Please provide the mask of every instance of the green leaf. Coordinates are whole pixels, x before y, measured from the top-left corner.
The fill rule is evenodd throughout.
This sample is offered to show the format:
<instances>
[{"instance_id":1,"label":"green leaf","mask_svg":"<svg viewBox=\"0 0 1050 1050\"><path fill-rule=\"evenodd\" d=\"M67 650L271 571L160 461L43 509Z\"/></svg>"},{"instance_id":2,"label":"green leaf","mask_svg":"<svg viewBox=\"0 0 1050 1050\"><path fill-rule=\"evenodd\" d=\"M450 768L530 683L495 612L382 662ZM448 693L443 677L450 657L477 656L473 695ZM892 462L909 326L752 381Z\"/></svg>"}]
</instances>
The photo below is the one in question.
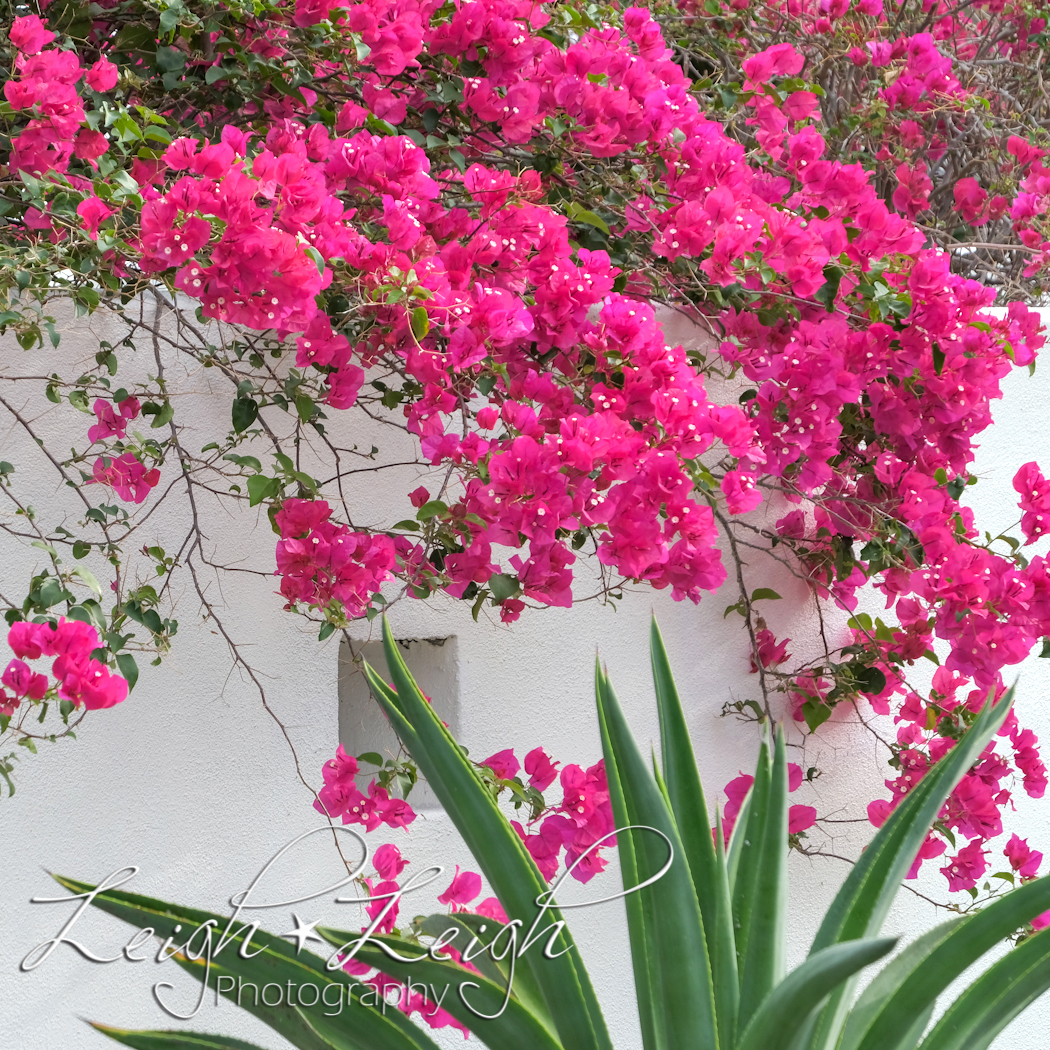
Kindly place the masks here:
<instances>
[{"instance_id":1,"label":"green leaf","mask_svg":"<svg viewBox=\"0 0 1050 1050\"><path fill-rule=\"evenodd\" d=\"M531 857L453 737L432 710L409 673L384 614L383 631L385 657L396 687L391 690L366 662L363 670L373 693L405 747L466 842L509 917L521 919L527 930L536 917L536 899L549 889ZM540 988L563 1045L572 1050L613 1050L595 993L568 929L564 928L554 936L553 960L534 950L524 955ZM561 920L559 908L549 906L544 917L554 924Z\"/></svg>"},{"instance_id":2,"label":"green leaf","mask_svg":"<svg viewBox=\"0 0 1050 1050\"><path fill-rule=\"evenodd\" d=\"M788 777L785 744L782 730L777 731L771 766L762 750L755 776L754 792L746 842L742 858L741 879L734 894L740 987L738 1026L745 1027L775 986L782 980L786 965L785 923L787 912Z\"/></svg>"},{"instance_id":3,"label":"green leaf","mask_svg":"<svg viewBox=\"0 0 1050 1050\"><path fill-rule=\"evenodd\" d=\"M102 589L101 585L95 576L84 566L76 566L72 569L72 573L80 578L96 595L100 600L102 596Z\"/></svg>"},{"instance_id":4,"label":"green leaf","mask_svg":"<svg viewBox=\"0 0 1050 1050\"><path fill-rule=\"evenodd\" d=\"M831 708L826 704L818 700L812 699L805 702L802 707L803 717L810 732L814 731L831 717Z\"/></svg>"},{"instance_id":5,"label":"green leaf","mask_svg":"<svg viewBox=\"0 0 1050 1050\"><path fill-rule=\"evenodd\" d=\"M586 224L594 227L599 230L607 236L610 235L610 229L606 222L598 215L592 211L586 209L577 202L573 202L567 209L568 215L574 222Z\"/></svg>"},{"instance_id":6,"label":"green leaf","mask_svg":"<svg viewBox=\"0 0 1050 1050\"><path fill-rule=\"evenodd\" d=\"M945 938L931 943L924 957L914 959L911 971L885 1003L858 1046L858 1050L887 1050L892 1047L892 1036L910 1023L914 1023L931 1008L940 994L971 965L1025 923L1050 908L1050 878L1043 878L1026 884L953 926Z\"/></svg>"},{"instance_id":7,"label":"green leaf","mask_svg":"<svg viewBox=\"0 0 1050 1050\"><path fill-rule=\"evenodd\" d=\"M941 943L963 919L956 917L932 929L907 946L884 967L880 970L855 1003L848 1016L838 1050L857 1050L858 1045L868 1031L873 1020L877 1018L887 1002L902 985L909 980L931 951ZM911 1032L897 1025L896 1030L883 1050L913 1050L921 1034L921 1029L909 1043L906 1037L898 1039L902 1032Z\"/></svg>"},{"instance_id":8,"label":"green leaf","mask_svg":"<svg viewBox=\"0 0 1050 1050\"><path fill-rule=\"evenodd\" d=\"M139 671L134 657L129 653L120 653L115 656L115 658L121 674L128 682L129 692L134 688L139 676Z\"/></svg>"},{"instance_id":9,"label":"green leaf","mask_svg":"<svg viewBox=\"0 0 1050 1050\"><path fill-rule=\"evenodd\" d=\"M325 269L325 261L323 256L317 249L307 244L304 248L304 252L314 263L317 268L319 275L323 276Z\"/></svg>"},{"instance_id":10,"label":"green leaf","mask_svg":"<svg viewBox=\"0 0 1050 1050\"><path fill-rule=\"evenodd\" d=\"M712 838L708 813L696 761L682 707L655 615L651 621L650 640L651 662L658 707L663 774L668 799L679 833L702 916L711 962L720 1044L730 1048L734 1042L739 993L735 940L733 934L731 902L724 858L719 862Z\"/></svg>"},{"instance_id":11,"label":"green leaf","mask_svg":"<svg viewBox=\"0 0 1050 1050\"><path fill-rule=\"evenodd\" d=\"M920 1050L986 1050L998 1034L1020 1013L1050 988L1050 937L1039 934L1028 939L989 969L954 1002L922 1042Z\"/></svg>"},{"instance_id":12,"label":"green leaf","mask_svg":"<svg viewBox=\"0 0 1050 1050\"><path fill-rule=\"evenodd\" d=\"M636 978L643 972L644 994L639 994L639 1007L650 1014L642 1023L643 1036L648 1035L647 1050L663 1047L718 1047L713 981L702 915L679 833L664 797L642 758L608 679L596 666L596 692L604 755L618 843L627 841L634 858L633 873L624 868L624 890L645 886L626 898L637 897L638 903L627 911Z\"/></svg>"},{"instance_id":13,"label":"green leaf","mask_svg":"<svg viewBox=\"0 0 1050 1050\"><path fill-rule=\"evenodd\" d=\"M769 588L757 588L751 596L751 601L768 600L780 600L783 598L776 591Z\"/></svg>"},{"instance_id":14,"label":"green leaf","mask_svg":"<svg viewBox=\"0 0 1050 1050\"><path fill-rule=\"evenodd\" d=\"M232 413L232 422L234 430L238 433L243 432L255 422L259 414L259 406L252 398L239 397L233 402Z\"/></svg>"},{"instance_id":15,"label":"green leaf","mask_svg":"<svg viewBox=\"0 0 1050 1050\"><path fill-rule=\"evenodd\" d=\"M942 371L945 360L945 354L936 342L932 347L932 358L936 375L940 376Z\"/></svg>"},{"instance_id":16,"label":"green leaf","mask_svg":"<svg viewBox=\"0 0 1050 1050\"><path fill-rule=\"evenodd\" d=\"M748 840L748 833L754 789L753 783L742 804L729 839L726 861L726 868L730 892L735 894L735 887L745 844Z\"/></svg>"},{"instance_id":17,"label":"green leaf","mask_svg":"<svg viewBox=\"0 0 1050 1050\"><path fill-rule=\"evenodd\" d=\"M448 512L448 508L447 504L440 500L432 500L423 504L419 509L416 516L419 521L425 521L440 514L444 514Z\"/></svg>"},{"instance_id":18,"label":"green leaf","mask_svg":"<svg viewBox=\"0 0 1050 1050\"><path fill-rule=\"evenodd\" d=\"M855 677L862 692L869 694L879 694L886 688L887 680L884 672L873 666L862 666L856 670Z\"/></svg>"},{"instance_id":19,"label":"green leaf","mask_svg":"<svg viewBox=\"0 0 1050 1050\"><path fill-rule=\"evenodd\" d=\"M416 922L422 931L435 937L452 926L460 927L466 934L461 944L466 944L472 935L480 944L495 945L491 952L483 952L472 962L478 969L496 983L506 987L507 981L511 981L515 997L553 1034L554 1028L540 990L534 979L528 966L518 965L511 952L504 953L502 949L506 942L500 938L505 925L483 916L464 912L453 914L437 914Z\"/></svg>"},{"instance_id":20,"label":"green leaf","mask_svg":"<svg viewBox=\"0 0 1050 1050\"><path fill-rule=\"evenodd\" d=\"M855 940L831 946L810 955L807 960L781 981L763 1001L742 1034L736 1050L790 1050L795 1037L803 1028L811 1012L818 1007L830 992L860 970L888 954L896 944L896 938ZM887 1043L883 1050L890 1050Z\"/></svg>"},{"instance_id":21,"label":"green leaf","mask_svg":"<svg viewBox=\"0 0 1050 1050\"><path fill-rule=\"evenodd\" d=\"M213 1035L186 1031L135 1031L114 1028L94 1022L88 1022L96 1030L116 1041L135 1050L261 1050L258 1046L233 1037Z\"/></svg>"},{"instance_id":22,"label":"green leaf","mask_svg":"<svg viewBox=\"0 0 1050 1050\"><path fill-rule=\"evenodd\" d=\"M825 284L820 287L813 296L820 302L823 303L827 312L831 313L835 312L835 301L838 295L843 274L843 270L839 267L832 265L824 266Z\"/></svg>"},{"instance_id":23,"label":"green leaf","mask_svg":"<svg viewBox=\"0 0 1050 1050\"><path fill-rule=\"evenodd\" d=\"M415 307L411 312L411 329L413 334L417 340L424 338L428 333L430 329L430 324L427 309L423 306Z\"/></svg>"},{"instance_id":24,"label":"green leaf","mask_svg":"<svg viewBox=\"0 0 1050 1050\"><path fill-rule=\"evenodd\" d=\"M499 573L492 576L487 583L495 601L500 602L514 597L521 593L521 586L517 577L507 574Z\"/></svg>"},{"instance_id":25,"label":"green leaf","mask_svg":"<svg viewBox=\"0 0 1050 1050\"><path fill-rule=\"evenodd\" d=\"M279 494L281 486L277 479L269 478L260 474L251 476L246 481L249 497L249 506L255 506Z\"/></svg>"},{"instance_id":26,"label":"green leaf","mask_svg":"<svg viewBox=\"0 0 1050 1050\"><path fill-rule=\"evenodd\" d=\"M174 413L174 407L170 401L165 400L151 422L151 428L156 429L166 425L173 419Z\"/></svg>"},{"instance_id":27,"label":"green leaf","mask_svg":"<svg viewBox=\"0 0 1050 1050\"><path fill-rule=\"evenodd\" d=\"M76 540L72 546L72 553L74 558L78 560L86 556L91 551L91 544L81 540Z\"/></svg>"},{"instance_id":28,"label":"green leaf","mask_svg":"<svg viewBox=\"0 0 1050 1050\"><path fill-rule=\"evenodd\" d=\"M91 904L110 914L139 928L151 927L161 939L171 936L175 945L185 944L187 935L210 921L214 923L213 947L228 928L230 936L224 949L213 957L209 968L203 955L196 961L184 955L176 955L173 960L198 980L208 979L212 989L217 988L217 977L229 976L259 985L272 982L284 988L287 984L314 983L320 988L333 983L342 986L344 1001L349 993L351 1002L339 1017L329 1019L324 1038L318 1032L321 1011L280 1005L272 1007L254 1003L250 993L243 996L241 1007L266 1023L300 1050L438 1050L437 1045L396 1008L385 1013L359 1002L364 986L338 969L326 970L326 961L308 951L298 952L282 939L260 932L251 937L251 956L243 959L240 953L249 926L234 924L226 917L114 889L95 894ZM88 893L96 887L60 876L54 878L73 893ZM236 1002L236 987L231 993L225 986L220 993ZM191 946L199 950L203 937L198 936Z\"/></svg>"}]
</instances>

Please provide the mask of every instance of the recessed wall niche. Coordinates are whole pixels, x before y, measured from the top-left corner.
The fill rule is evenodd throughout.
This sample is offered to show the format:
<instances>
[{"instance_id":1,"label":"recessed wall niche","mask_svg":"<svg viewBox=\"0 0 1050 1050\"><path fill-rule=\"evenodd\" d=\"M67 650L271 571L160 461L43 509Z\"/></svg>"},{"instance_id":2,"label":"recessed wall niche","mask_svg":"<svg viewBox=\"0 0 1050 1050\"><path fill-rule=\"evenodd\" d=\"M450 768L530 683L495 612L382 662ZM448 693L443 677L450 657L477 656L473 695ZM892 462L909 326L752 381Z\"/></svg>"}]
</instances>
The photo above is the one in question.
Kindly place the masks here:
<instances>
[{"instance_id":1,"label":"recessed wall niche","mask_svg":"<svg viewBox=\"0 0 1050 1050\"><path fill-rule=\"evenodd\" d=\"M378 752L385 759L397 756L401 745L372 695L361 668L361 659L365 660L390 682L390 676L381 641L352 641L340 644L338 687L339 713L339 739L348 755L359 755L366 752ZM449 637L397 639L401 655L424 693L431 698L433 709L457 737L459 733L459 674L457 637ZM415 811L439 810L440 804L427 786L420 783L410 792L409 801ZM363 765L362 771L367 773L374 767Z\"/></svg>"}]
</instances>

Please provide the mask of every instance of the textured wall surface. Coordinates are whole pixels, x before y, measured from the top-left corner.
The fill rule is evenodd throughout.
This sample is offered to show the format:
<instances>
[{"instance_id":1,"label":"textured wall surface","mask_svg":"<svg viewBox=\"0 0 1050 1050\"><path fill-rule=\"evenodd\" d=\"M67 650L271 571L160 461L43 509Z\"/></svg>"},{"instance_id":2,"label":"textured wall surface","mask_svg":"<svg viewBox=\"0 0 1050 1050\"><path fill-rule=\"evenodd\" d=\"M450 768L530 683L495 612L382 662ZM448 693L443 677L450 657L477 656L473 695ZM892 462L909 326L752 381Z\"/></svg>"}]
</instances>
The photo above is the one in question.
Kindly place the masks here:
<instances>
[{"instance_id":1,"label":"textured wall surface","mask_svg":"<svg viewBox=\"0 0 1050 1050\"><path fill-rule=\"evenodd\" d=\"M77 741L45 748L19 765L17 795L0 800L0 1050L92 1050L113 1044L85 1026L83 1017L126 1027L174 1026L153 1000L156 982L171 982L159 995L181 1013L192 1010L196 986L171 964L91 963L64 946L32 974L18 972L27 951L56 934L74 910L69 904L30 904L30 897L60 896L47 871L95 881L128 864L141 868L128 889L220 911L282 845L321 823L296 769L313 785L338 742L342 696L344 733L350 730L353 666L341 659L335 637L323 644L301 619L282 613L272 577L234 572L208 576L206 590L259 680L274 717L264 708L258 685L232 663L228 647L185 579L178 586L180 630L172 653L161 668L147 668L128 702L89 718ZM594 651L605 660L642 746L657 733L645 640L651 609L660 619L682 692L705 783L714 800L727 780L754 764L756 729L720 715L724 703L757 695L739 618L722 613L738 597L730 584L695 608L639 586L614 610L590 601L569 610L528 611L516 625L504 626L452 599L398 603L391 620L399 638L456 638L419 674L454 715L462 740L475 757L512 745L521 754L539 744L563 762L591 763L600 756L592 698ZM806 747L803 760L823 773L792 798L837 821L813 839L826 853L855 858L872 831L862 816L887 773L875 737L856 722L832 720ZM1050 467L1050 365L1030 379L1025 372L1010 377L978 459L979 485L966 491L983 527L997 530L1017 520L1010 480L1019 463L1033 458ZM570 913L620 1049L640 1048L622 907L619 901ZM799 962L846 865L837 858L792 856L791 961ZM272 570L273 540L265 515L246 511L235 519L217 507L205 510L209 557L218 563ZM770 604L770 626L800 654L815 647L817 613L796 580L758 560L747 568L748 586L772 586L787 600ZM337 880L341 866L329 835L315 835L272 870L270 901L301 895ZM376 832L373 844L394 840L415 864L471 865L469 855L441 812L427 807L408 832ZM417 469L362 477L350 494L362 523L404 518ZM37 508L51 513L71 497L0 408L0 453L31 479ZM172 374L179 417L205 433L213 415L225 430L230 396L207 374ZM948 896L934 862L900 898L888 928L908 936L935 922L938 913L929 900ZM287 1044L246 1014L210 995L189 1027L245 1037L274 1050ZM1032 659L1020 668L1019 717L1050 743L1050 680L1046 662ZM86 417L52 406L27 385L23 402L41 435L61 449L80 440ZM277 934L292 927L292 912L338 926L357 922L357 908L332 903L331 895L263 915L263 925ZM69 933L99 956L115 956L133 931L115 920L89 912ZM1050 1000L1031 1011L994 1045L1000 1050L1046 1050ZM1050 801L1034 803L1020 793L1012 826L1050 857ZM40 551L1 539L0 592L19 595ZM9 341L0 351L3 373L36 374L51 370L43 354L25 356ZM94 354L100 326L69 322L62 355ZM148 526L159 536L181 526L174 508ZM596 897L595 884L570 887L569 898ZM829 614L829 631L842 631L842 616ZM459 1045L459 1034L445 1032L442 1045ZM605 893L618 877L610 866ZM368 641L366 624L354 637Z\"/></svg>"}]
</instances>

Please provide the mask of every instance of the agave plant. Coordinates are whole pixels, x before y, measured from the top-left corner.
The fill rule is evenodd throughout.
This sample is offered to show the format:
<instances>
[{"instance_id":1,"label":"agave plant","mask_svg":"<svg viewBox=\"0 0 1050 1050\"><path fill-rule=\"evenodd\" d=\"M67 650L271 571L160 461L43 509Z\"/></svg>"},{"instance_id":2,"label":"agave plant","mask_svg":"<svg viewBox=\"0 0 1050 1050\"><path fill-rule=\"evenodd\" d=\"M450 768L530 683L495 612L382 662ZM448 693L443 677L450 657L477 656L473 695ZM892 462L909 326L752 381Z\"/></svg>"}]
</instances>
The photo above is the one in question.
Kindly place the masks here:
<instances>
[{"instance_id":1,"label":"agave plant","mask_svg":"<svg viewBox=\"0 0 1050 1050\"><path fill-rule=\"evenodd\" d=\"M725 850L719 824L713 834L681 706L660 634L653 622L651 652L660 722L662 765L649 767L636 744L605 672L596 668L597 707L625 890L643 887L625 897L644 1050L985 1050L1000 1031L1050 985L1050 935L1030 936L969 986L930 1029L936 1000L964 970L1050 904L1050 878L1031 881L978 912L956 917L921 936L893 958L856 998L858 972L892 952L896 942L877 935L902 880L950 790L972 765L1008 714L1013 692L985 707L967 733L890 816L853 868L828 911L805 962L785 973L787 821L787 766L782 732L761 747L752 789ZM429 951L423 939L375 936L356 956L394 978L470 988L442 1005L494 1050L613 1050L596 994L567 927L561 927L551 952L491 952L474 958L477 973ZM365 667L375 697L466 841L509 917L510 928L472 914L436 915L422 922L420 932L434 936L453 927L489 946L530 928L547 885L503 813L413 680L385 623L384 642L394 687ZM301 1050L437 1050L428 1034L399 1013L359 1005L367 986L310 952L297 953L276 937L253 958L240 957L243 930L211 965L211 973L256 982L338 984L355 1006L333 1018L314 1008L244 1005ZM95 896L94 905L166 938L175 928L226 919L113 889ZM182 1032L134 1032L95 1026L119 1042L140 1049L258 1050L241 1040ZM326 929L325 938L343 951L360 933ZM177 960L198 978L205 977L204 961ZM89 885L60 877L63 886L84 893ZM556 905L549 906L544 921L562 921Z\"/></svg>"}]
</instances>

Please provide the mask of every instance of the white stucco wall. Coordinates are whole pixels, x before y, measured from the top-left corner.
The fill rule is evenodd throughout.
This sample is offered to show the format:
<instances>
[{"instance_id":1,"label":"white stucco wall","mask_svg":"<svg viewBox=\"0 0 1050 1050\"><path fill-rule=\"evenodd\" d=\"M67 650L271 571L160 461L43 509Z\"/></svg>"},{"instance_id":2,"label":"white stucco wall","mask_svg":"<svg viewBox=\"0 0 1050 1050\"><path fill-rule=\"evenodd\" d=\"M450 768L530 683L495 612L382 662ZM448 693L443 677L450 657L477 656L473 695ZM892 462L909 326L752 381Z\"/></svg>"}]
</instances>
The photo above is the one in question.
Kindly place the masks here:
<instances>
[{"instance_id":1,"label":"white stucco wall","mask_svg":"<svg viewBox=\"0 0 1050 1050\"><path fill-rule=\"evenodd\" d=\"M142 869L128 889L219 911L288 840L320 823L286 740L212 624L200 617L198 599L184 579L178 586L180 630L171 655L160 668L147 668L128 702L90 717L78 739L47 748L19 763L17 795L0 800L0 1050L96 1050L113 1044L84 1025L82 1017L126 1027L171 1027L150 993L155 981L171 981L178 1005L193 1002L196 985L172 965L91 964L64 947L32 974L19 973L18 963L32 947L54 935L71 912L70 905L29 904L31 896L61 896L47 870L95 881L130 863ZM592 697L592 660L600 652L642 744L657 736L646 641L650 610L658 614L677 675L705 783L713 800L726 780L752 767L757 732L719 714L724 702L757 695L739 618L721 614L736 597L729 585L696 608L639 586L614 610L587 601L570 610L529 611L513 627L470 617L469 604L443 599L397 604L391 618L398 637L457 637L458 717L462 740L477 757L510 745L521 755L539 743L562 762L592 763L600 754ZM269 705L285 725L306 779L315 785L338 740L338 647L334 638L320 645L302 620L282 613L272 578L236 573L208 577L209 593L265 688ZM1010 480L1018 464L1032 458L1050 467L1050 427L1045 426L1050 368L1030 379L1023 371L1009 378L977 462L981 483L967 492L980 520L995 531L1016 519ZM887 772L874 740L859 726L832 721L807 746L805 760L823 775L792 798L838 820L861 818ZM616 903L569 913L602 1000L618 1050L640 1048L622 908ZM791 961L801 961L822 912L846 870L841 861L792 855ZM273 536L264 515L247 512L235 519L212 507L205 529L215 560L272 569ZM427 811L407 833L375 833L372 844L394 840L414 863L474 866L443 814ZM773 586L787 599L769 606L770 625L800 653L813 645L814 613L796 581L758 564L749 570L749 586ZM30 481L42 522L69 498L0 408L0 452ZM415 468L363 477L352 493L362 521L389 521L406 515ZM331 883L341 870L329 836L316 836L279 873L288 896ZM226 424L230 395L211 396L212 374L173 375L179 418L204 428L212 411ZM275 1050L288 1045L245 1013L210 997L191 1027L240 1036ZM1047 662L1031 659L1021 669L1019 718L1050 743ZM24 400L42 435L67 448L86 427L85 417L51 406L27 386ZM357 916L328 898L275 912L262 923L277 934L292 927L291 912L333 925L352 926ZM76 924L78 938L102 955L115 955L132 930L100 914L88 913ZM1045 1050L1049 1000L1029 1012L995 1044L997 1050ZM1013 827L1050 856L1050 801L1034 803L1019 792ZM0 592L19 595L38 552L0 537ZM935 921L934 906L905 890L888 924L889 932L911 935ZM0 350L3 374L40 374L55 367L45 354L24 354L9 340ZM827 851L855 857L872 831L867 823L841 823ZM85 322L68 323L62 355L95 353ZM939 901L947 897L934 863L914 887ZM147 528L160 536L180 525L168 512ZM459 1045L459 1034L442 1034L442 1045Z\"/></svg>"}]
</instances>

